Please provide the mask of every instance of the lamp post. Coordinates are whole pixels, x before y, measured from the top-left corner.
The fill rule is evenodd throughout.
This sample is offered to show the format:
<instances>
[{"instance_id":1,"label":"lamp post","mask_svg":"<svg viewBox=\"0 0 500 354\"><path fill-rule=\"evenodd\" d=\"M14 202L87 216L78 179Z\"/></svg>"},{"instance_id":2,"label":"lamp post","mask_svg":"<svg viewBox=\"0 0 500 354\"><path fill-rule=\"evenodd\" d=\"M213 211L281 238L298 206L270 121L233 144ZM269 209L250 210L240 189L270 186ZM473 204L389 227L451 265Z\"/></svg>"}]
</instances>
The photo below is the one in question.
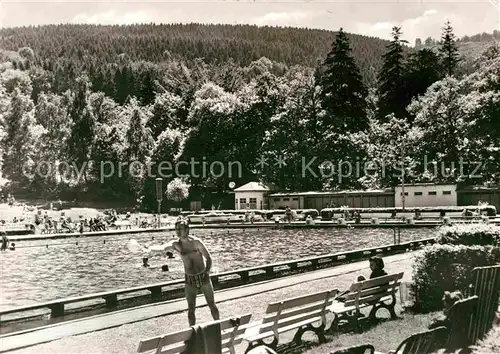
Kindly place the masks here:
<instances>
[{"instance_id":1,"label":"lamp post","mask_svg":"<svg viewBox=\"0 0 500 354\"><path fill-rule=\"evenodd\" d=\"M162 192L162 178L156 178L156 192L158 207L158 211L157 215L158 219L158 228L161 228L161 212Z\"/></svg>"},{"instance_id":2,"label":"lamp post","mask_svg":"<svg viewBox=\"0 0 500 354\"><path fill-rule=\"evenodd\" d=\"M404 190L405 184L405 176L404 157L404 148L402 145L401 149L401 153L402 171L402 210L405 211L405 188Z\"/></svg>"}]
</instances>

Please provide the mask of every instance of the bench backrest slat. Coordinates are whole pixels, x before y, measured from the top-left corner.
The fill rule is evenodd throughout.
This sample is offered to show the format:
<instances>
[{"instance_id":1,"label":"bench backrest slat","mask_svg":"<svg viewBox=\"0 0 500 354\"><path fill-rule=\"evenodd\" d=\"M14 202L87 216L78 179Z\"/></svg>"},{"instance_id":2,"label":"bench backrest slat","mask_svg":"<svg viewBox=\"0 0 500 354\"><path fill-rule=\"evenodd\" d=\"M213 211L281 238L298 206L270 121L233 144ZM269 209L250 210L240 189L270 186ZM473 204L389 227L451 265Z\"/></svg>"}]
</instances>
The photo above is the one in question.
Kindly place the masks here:
<instances>
[{"instance_id":1,"label":"bench backrest slat","mask_svg":"<svg viewBox=\"0 0 500 354\"><path fill-rule=\"evenodd\" d=\"M388 283L388 282L395 281L402 279L404 272L399 273L391 274L384 276L375 278L353 283L351 287L351 291L357 291L371 288Z\"/></svg>"},{"instance_id":2,"label":"bench backrest slat","mask_svg":"<svg viewBox=\"0 0 500 354\"><path fill-rule=\"evenodd\" d=\"M446 327L437 327L437 328L430 330L414 334L404 340L398 347L395 352L395 354L413 354L430 353L434 351L439 347L440 343L439 339L445 338L447 331Z\"/></svg>"},{"instance_id":3,"label":"bench backrest slat","mask_svg":"<svg viewBox=\"0 0 500 354\"><path fill-rule=\"evenodd\" d=\"M321 317L321 321L325 321L325 317L326 309L331 306L339 290L336 289L328 291L324 291L269 304L265 316L259 329L259 333L264 333L271 330L276 331L281 328L285 327L316 317Z\"/></svg>"},{"instance_id":4,"label":"bench backrest slat","mask_svg":"<svg viewBox=\"0 0 500 354\"><path fill-rule=\"evenodd\" d=\"M354 283L353 283L348 294L346 296L345 306L358 306L367 303L372 302L389 295L394 296L398 289L404 274L404 272L394 274Z\"/></svg>"},{"instance_id":5,"label":"bench backrest slat","mask_svg":"<svg viewBox=\"0 0 500 354\"><path fill-rule=\"evenodd\" d=\"M321 310L315 310L317 311L301 313L297 315L291 317L283 318L282 317L274 318L278 320L277 324L275 321L264 324L259 328L259 333L263 333L271 330L274 328L278 329L290 326L297 323L302 322L309 319L315 318L319 319L324 312Z\"/></svg>"},{"instance_id":6,"label":"bench backrest slat","mask_svg":"<svg viewBox=\"0 0 500 354\"><path fill-rule=\"evenodd\" d=\"M346 300L352 300L358 297L361 299L362 298L367 297L371 295L377 294L384 293L387 295L389 295L395 292L395 287L399 287L400 283L401 282L397 281L396 284L386 284L371 288L367 289L364 289L358 292L354 293L348 293L346 296Z\"/></svg>"},{"instance_id":7,"label":"bench backrest slat","mask_svg":"<svg viewBox=\"0 0 500 354\"><path fill-rule=\"evenodd\" d=\"M140 341L138 351L140 353L152 350L169 343L182 343L186 341L191 337L193 329L189 328L184 330L168 334L164 336L160 336Z\"/></svg>"},{"instance_id":8,"label":"bench backrest slat","mask_svg":"<svg viewBox=\"0 0 500 354\"><path fill-rule=\"evenodd\" d=\"M186 349L186 342L191 338L193 331L192 327L184 330L143 340L139 342L138 352L141 353L156 349L158 354L170 354L179 353ZM221 336L223 348L228 348L231 344L236 345L241 343L245 329L245 325L249 323L252 314L248 314L234 318L239 321L239 325L234 327L232 319L226 319L203 324L207 326L220 321L221 331ZM231 340L234 334L234 340Z\"/></svg>"},{"instance_id":9,"label":"bench backrest slat","mask_svg":"<svg viewBox=\"0 0 500 354\"><path fill-rule=\"evenodd\" d=\"M329 292L327 291L323 291L315 293L288 299L284 301L273 302L268 305L266 312L267 314L277 312L279 309L284 310L305 305L311 303L324 301L324 300Z\"/></svg>"},{"instance_id":10,"label":"bench backrest slat","mask_svg":"<svg viewBox=\"0 0 500 354\"><path fill-rule=\"evenodd\" d=\"M447 345L447 348L454 349L464 348L473 343L469 335L478 303L478 296L473 296L471 297L457 301L449 310L448 318L451 324L449 329L450 333Z\"/></svg>"},{"instance_id":11,"label":"bench backrest slat","mask_svg":"<svg viewBox=\"0 0 500 354\"><path fill-rule=\"evenodd\" d=\"M484 335L492 328L498 304L500 293L500 265L494 265L496 266L480 267L473 269L473 294L478 296L478 304L473 323L471 327L469 335L473 343L480 339L483 339Z\"/></svg>"},{"instance_id":12,"label":"bench backrest slat","mask_svg":"<svg viewBox=\"0 0 500 354\"><path fill-rule=\"evenodd\" d=\"M177 343L173 346L159 348L155 353L156 354L176 354L185 352L187 350L187 346L186 342L180 342L178 343Z\"/></svg>"},{"instance_id":13,"label":"bench backrest slat","mask_svg":"<svg viewBox=\"0 0 500 354\"><path fill-rule=\"evenodd\" d=\"M286 311L281 312L280 319L282 319L298 315L303 313L312 312L318 312L322 310L324 306L324 301L320 301L322 302L317 302L300 307L293 308ZM273 314L268 314L263 318L262 323L270 323L274 322L276 317L276 313L271 313ZM332 299L328 300L326 307L331 306L334 300Z\"/></svg>"}]
</instances>

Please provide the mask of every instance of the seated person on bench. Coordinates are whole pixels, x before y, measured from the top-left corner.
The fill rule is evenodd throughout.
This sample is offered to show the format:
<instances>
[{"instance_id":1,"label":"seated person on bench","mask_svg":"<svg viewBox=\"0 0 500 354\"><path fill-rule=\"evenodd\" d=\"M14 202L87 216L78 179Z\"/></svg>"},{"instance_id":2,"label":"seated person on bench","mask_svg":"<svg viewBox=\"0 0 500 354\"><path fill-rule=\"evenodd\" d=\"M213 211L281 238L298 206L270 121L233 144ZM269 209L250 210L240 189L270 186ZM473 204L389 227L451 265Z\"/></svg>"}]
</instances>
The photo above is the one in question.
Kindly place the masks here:
<instances>
[{"instance_id":1,"label":"seated person on bench","mask_svg":"<svg viewBox=\"0 0 500 354\"><path fill-rule=\"evenodd\" d=\"M450 324L450 320L448 317L449 311L454 304L458 301L463 299L463 295L460 291L448 292L450 291L445 291L442 299L443 303L443 314L438 317L429 325L428 329L433 329L442 326L449 328Z\"/></svg>"},{"instance_id":2,"label":"seated person on bench","mask_svg":"<svg viewBox=\"0 0 500 354\"><path fill-rule=\"evenodd\" d=\"M388 275L385 271L384 268L385 267L383 259L379 256L374 256L369 259L370 268L372 272L370 276L370 280L371 279ZM345 290L347 291L342 292L339 297L335 300L343 302L346 300L345 296L348 292L349 294L349 290ZM360 275L357 277L355 282L359 282L364 281L367 279L362 275Z\"/></svg>"}]
</instances>

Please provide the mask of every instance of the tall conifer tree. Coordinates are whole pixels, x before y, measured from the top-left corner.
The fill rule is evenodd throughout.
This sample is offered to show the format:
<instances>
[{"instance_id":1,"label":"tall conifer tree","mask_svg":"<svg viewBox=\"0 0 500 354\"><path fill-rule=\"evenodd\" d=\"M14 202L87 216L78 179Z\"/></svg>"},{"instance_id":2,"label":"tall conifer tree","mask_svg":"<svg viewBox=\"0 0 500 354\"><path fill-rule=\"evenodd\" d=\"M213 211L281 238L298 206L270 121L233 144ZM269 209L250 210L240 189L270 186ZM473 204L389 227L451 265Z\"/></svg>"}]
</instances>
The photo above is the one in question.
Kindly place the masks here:
<instances>
[{"instance_id":1,"label":"tall conifer tree","mask_svg":"<svg viewBox=\"0 0 500 354\"><path fill-rule=\"evenodd\" d=\"M323 71L320 78L321 94L321 103L327 114L324 121L325 125L341 129L342 132L354 132L366 130L368 126L368 120L366 112L366 102L367 90L363 83L360 71L352 55L352 50L347 36L341 27L333 43L333 47L331 51L327 56L323 64Z\"/></svg>"},{"instance_id":2,"label":"tall conifer tree","mask_svg":"<svg viewBox=\"0 0 500 354\"><path fill-rule=\"evenodd\" d=\"M443 30L441 46L440 51L442 58L442 64L446 74L447 75L451 76L455 73L459 60L460 62L458 48L456 42L456 38L453 32L453 29L450 22L447 21Z\"/></svg>"},{"instance_id":3,"label":"tall conifer tree","mask_svg":"<svg viewBox=\"0 0 500 354\"><path fill-rule=\"evenodd\" d=\"M403 44L409 42L401 39L402 32L400 27L392 27L392 40L387 46L387 51L383 56L383 65L378 77L379 87L378 92L379 96L378 105L378 115L380 120L384 120L388 114L393 113L399 118L407 117L406 107L408 94L406 93L404 79L404 57Z\"/></svg>"}]
</instances>

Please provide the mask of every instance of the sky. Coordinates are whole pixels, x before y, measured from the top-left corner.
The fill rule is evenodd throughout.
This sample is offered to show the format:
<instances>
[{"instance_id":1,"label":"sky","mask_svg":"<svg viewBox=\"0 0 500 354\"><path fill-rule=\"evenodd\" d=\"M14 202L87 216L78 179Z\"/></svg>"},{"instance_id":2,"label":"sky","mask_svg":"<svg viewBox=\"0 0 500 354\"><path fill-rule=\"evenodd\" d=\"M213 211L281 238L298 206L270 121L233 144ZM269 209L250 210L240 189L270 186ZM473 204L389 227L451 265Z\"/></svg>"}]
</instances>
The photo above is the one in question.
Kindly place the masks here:
<instances>
[{"instance_id":1,"label":"sky","mask_svg":"<svg viewBox=\"0 0 500 354\"><path fill-rule=\"evenodd\" d=\"M83 1L65 0L42 1L38 0L0 0L0 27L69 23L109 24L158 23L182 23L245 24L300 27L337 30L341 27L348 32L389 39L391 30L394 25L402 27L403 38L413 44L416 38L439 38L445 21L450 20L457 36L471 35L500 29L500 0L443 0L439 1L391 0L384 1L366 0L288 0L196 0L175 1L169 0L134 1L102 0Z\"/></svg>"}]
</instances>

